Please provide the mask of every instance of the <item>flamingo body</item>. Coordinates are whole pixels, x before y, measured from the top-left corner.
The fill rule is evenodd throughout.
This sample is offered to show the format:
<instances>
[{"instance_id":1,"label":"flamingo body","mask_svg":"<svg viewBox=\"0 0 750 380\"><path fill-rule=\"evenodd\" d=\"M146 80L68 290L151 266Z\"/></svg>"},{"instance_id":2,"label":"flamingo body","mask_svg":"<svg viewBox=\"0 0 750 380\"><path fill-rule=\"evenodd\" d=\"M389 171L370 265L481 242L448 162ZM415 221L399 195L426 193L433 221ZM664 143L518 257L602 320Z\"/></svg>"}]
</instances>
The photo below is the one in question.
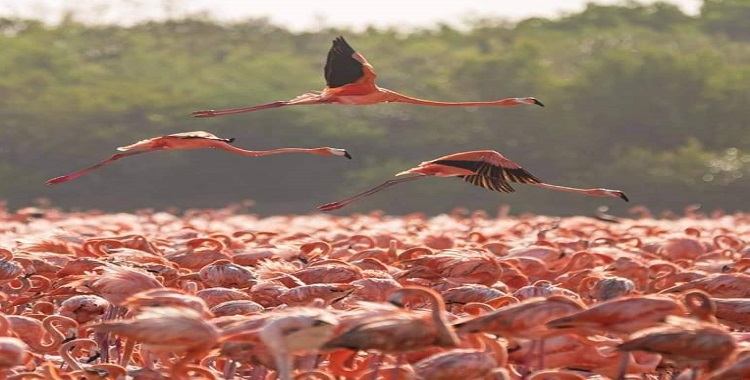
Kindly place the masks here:
<instances>
[{"instance_id":1,"label":"flamingo body","mask_svg":"<svg viewBox=\"0 0 750 380\"><path fill-rule=\"evenodd\" d=\"M723 362L729 358L736 348L737 344L733 336L723 328L702 322L692 324L683 322L677 318L674 323L668 323L664 325L641 330L633 335L627 340L617 346L619 351L643 351L657 353L676 362L688 364L695 366L705 362L710 371L717 369Z\"/></svg>"},{"instance_id":2,"label":"flamingo body","mask_svg":"<svg viewBox=\"0 0 750 380\"><path fill-rule=\"evenodd\" d=\"M535 339L548 336L550 331L544 324L558 317L570 315L585 309L585 305L581 302L570 297L555 295L548 298L533 298L520 303L503 307L487 314L469 318L461 321L454 322L453 326L461 333L474 333L479 332L497 334L501 334L512 337L520 337L530 339Z\"/></svg>"},{"instance_id":3,"label":"flamingo body","mask_svg":"<svg viewBox=\"0 0 750 380\"><path fill-rule=\"evenodd\" d=\"M658 324L670 315L682 316L687 314L687 308L676 300L667 297L653 296L630 296L599 303L585 310L550 321L547 326L554 329L572 328L587 333L596 333L609 332L619 334L630 334L642 329L652 327Z\"/></svg>"},{"instance_id":4,"label":"flamingo body","mask_svg":"<svg viewBox=\"0 0 750 380\"><path fill-rule=\"evenodd\" d=\"M386 311L380 316L373 316L360 321L356 324L349 327L324 345L323 349L330 349L345 348L353 350L367 350L372 349L387 353L401 353L423 349L430 346L449 347L456 347L460 341L448 323L445 316L446 311L442 297L436 292L430 289L412 286L395 290L388 298L389 303L399 306L403 306L404 298L410 295L418 295L426 298L431 305L431 313L427 314L410 310L394 311Z\"/></svg>"},{"instance_id":5,"label":"flamingo body","mask_svg":"<svg viewBox=\"0 0 750 380\"><path fill-rule=\"evenodd\" d=\"M459 177L470 183L493 191L508 192L514 192L508 181L533 184L542 182L533 175L514 162L508 159L500 153L491 150L476 151L453 154L441 157L434 160L423 162L417 167L395 174L398 176L408 174L418 174L430 176L449 177Z\"/></svg>"}]
</instances>

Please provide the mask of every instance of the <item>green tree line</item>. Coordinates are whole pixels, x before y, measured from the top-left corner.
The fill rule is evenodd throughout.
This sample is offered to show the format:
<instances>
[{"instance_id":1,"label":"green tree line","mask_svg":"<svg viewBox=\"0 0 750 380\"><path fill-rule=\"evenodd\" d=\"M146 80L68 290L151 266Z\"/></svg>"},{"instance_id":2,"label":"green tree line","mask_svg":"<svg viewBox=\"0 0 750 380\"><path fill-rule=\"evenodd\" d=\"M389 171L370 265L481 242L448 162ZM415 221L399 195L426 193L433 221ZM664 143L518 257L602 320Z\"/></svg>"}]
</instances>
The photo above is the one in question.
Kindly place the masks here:
<instances>
[{"instance_id":1,"label":"green tree line","mask_svg":"<svg viewBox=\"0 0 750 380\"><path fill-rule=\"evenodd\" d=\"M746 210L750 203L750 3L743 0L705 0L698 16L689 16L673 5L628 3L610 6L589 4L584 11L552 19L534 18L514 23L492 19L475 19L461 29L444 25L410 31L370 28L360 32L330 28L296 33L258 19L226 24L200 17L139 24L131 27L87 25L69 19L53 26L26 19L0 18L0 197L19 208L42 196L63 208L127 211L139 208L208 208L248 199L257 201L252 210L261 214L308 213L318 205L369 188L420 162L466 150L493 149L501 152L547 182L566 186L615 188L625 191L633 202L661 211L699 202L705 209ZM282 100L323 87L322 68L332 39L341 34L374 65L381 86L413 96L446 101L485 100L522 96L537 96L548 107L480 108L438 108L391 104L355 107L331 105L293 107L208 119L190 118L190 111L236 107ZM395 187L351 207L348 211L384 210L392 214L446 212L457 206L492 211L508 203L514 212L585 214L604 204L621 213L629 206L614 199L600 199L549 191L519 184L512 195L490 192L454 179L433 178ZM125 159L70 183L47 187L45 180L87 166L114 153L116 147L154 136L202 129L224 137L235 137L237 146L248 149L327 146L347 148L355 159L293 155L245 158L216 151L157 152Z\"/></svg>"}]
</instances>

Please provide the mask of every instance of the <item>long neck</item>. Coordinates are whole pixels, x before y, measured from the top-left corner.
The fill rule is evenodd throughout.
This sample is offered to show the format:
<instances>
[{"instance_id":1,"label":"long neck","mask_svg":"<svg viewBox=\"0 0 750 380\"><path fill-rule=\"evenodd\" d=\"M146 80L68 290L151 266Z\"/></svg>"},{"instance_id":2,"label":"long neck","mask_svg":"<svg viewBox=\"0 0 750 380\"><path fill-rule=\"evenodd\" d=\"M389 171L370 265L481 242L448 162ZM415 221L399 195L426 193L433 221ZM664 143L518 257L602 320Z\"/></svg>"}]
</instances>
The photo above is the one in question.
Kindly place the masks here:
<instances>
[{"instance_id":1,"label":"long neck","mask_svg":"<svg viewBox=\"0 0 750 380\"><path fill-rule=\"evenodd\" d=\"M443 107L456 107L479 106L514 106L522 104L514 98L509 98L493 101L454 102L435 101L422 99L408 96L386 89L380 89L381 92L388 94L388 102L393 102L415 104L419 105Z\"/></svg>"},{"instance_id":2,"label":"long neck","mask_svg":"<svg viewBox=\"0 0 750 380\"><path fill-rule=\"evenodd\" d=\"M574 255L564 267L559 270L550 270L550 272L560 275L575 270L575 267L579 265L582 261L586 260L593 261L591 254L585 251L581 251ZM584 264L585 267L585 261Z\"/></svg>"},{"instance_id":3,"label":"long neck","mask_svg":"<svg viewBox=\"0 0 750 380\"><path fill-rule=\"evenodd\" d=\"M602 193L600 189L585 189L569 187L554 185L543 183L530 183L530 185L536 186L548 189L566 192L577 193L587 195L604 197L608 195Z\"/></svg>"},{"instance_id":4,"label":"long neck","mask_svg":"<svg viewBox=\"0 0 750 380\"><path fill-rule=\"evenodd\" d=\"M444 313L446 312L443 300L433 291L429 291L425 289L420 289L420 293L428 299L432 305L431 316L438 332L438 345L445 347L453 347L459 345L459 340L456 334L449 325Z\"/></svg>"},{"instance_id":5,"label":"long neck","mask_svg":"<svg viewBox=\"0 0 750 380\"><path fill-rule=\"evenodd\" d=\"M280 148L268 150L260 151L245 150L240 148L235 147L226 143L222 143L215 146L217 149L221 149L235 154L246 156L262 156L278 154L289 153L301 153L323 155L325 154L322 149L318 148Z\"/></svg>"}]
</instances>

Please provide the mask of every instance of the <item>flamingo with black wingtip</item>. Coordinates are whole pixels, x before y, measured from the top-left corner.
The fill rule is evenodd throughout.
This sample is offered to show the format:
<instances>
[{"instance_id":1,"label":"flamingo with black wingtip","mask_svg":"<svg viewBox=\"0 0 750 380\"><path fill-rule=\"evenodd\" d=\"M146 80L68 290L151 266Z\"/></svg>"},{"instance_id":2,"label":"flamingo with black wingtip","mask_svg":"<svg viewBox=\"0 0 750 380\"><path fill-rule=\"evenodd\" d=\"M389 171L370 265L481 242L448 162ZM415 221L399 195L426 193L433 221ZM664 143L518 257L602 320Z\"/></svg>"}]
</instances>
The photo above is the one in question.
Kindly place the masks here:
<instances>
[{"instance_id":1,"label":"flamingo with black wingtip","mask_svg":"<svg viewBox=\"0 0 750 380\"><path fill-rule=\"evenodd\" d=\"M344 149L326 147L314 148L279 148L270 150L258 151L246 150L232 146L233 139L220 138L210 133L202 131L193 131L156 137L140 141L134 144L118 148L118 153L96 164L69 174L48 180L46 184L56 184L70 181L101 167L125 157L161 150L179 150L208 149L213 148L244 156L261 156L286 153L304 153L309 154L342 156L351 159L351 155Z\"/></svg>"},{"instance_id":2,"label":"flamingo with black wingtip","mask_svg":"<svg viewBox=\"0 0 750 380\"><path fill-rule=\"evenodd\" d=\"M434 160L423 162L418 166L396 174L397 176L409 174L413 175L387 181L373 188L340 201L328 203L317 207L322 211L330 211L335 210L394 185L405 182L434 176L441 177L459 177L472 184L489 190L509 193L516 191L511 187L510 182L523 183L552 190L577 193L591 196L608 197L614 197L629 201L628 197L621 191L599 188L585 189L553 185L543 182L517 164L496 151L490 150L480 150L447 155Z\"/></svg>"},{"instance_id":3,"label":"flamingo with black wingtip","mask_svg":"<svg viewBox=\"0 0 750 380\"><path fill-rule=\"evenodd\" d=\"M425 100L401 94L394 91L379 87L375 84L376 74L373 68L361 53L356 52L346 41L343 37L337 37L328 53L324 74L327 86L323 91L306 93L288 101L278 101L266 104L253 106L219 110L205 110L192 112L193 117L213 117L288 106L320 104L368 105L379 103L405 103L429 106L444 107L489 106L513 106L526 104L544 106L540 101L532 97L508 98L494 101L448 102Z\"/></svg>"}]
</instances>

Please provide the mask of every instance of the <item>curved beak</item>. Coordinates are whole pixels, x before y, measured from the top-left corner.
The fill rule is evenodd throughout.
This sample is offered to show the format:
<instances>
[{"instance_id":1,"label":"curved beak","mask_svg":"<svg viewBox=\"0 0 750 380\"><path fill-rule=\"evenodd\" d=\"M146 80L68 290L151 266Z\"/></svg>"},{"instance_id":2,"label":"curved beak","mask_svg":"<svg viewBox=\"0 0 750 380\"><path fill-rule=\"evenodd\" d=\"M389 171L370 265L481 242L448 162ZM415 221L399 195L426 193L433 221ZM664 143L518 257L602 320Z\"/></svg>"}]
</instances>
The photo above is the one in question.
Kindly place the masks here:
<instances>
[{"instance_id":1,"label":"curved beak","mask_svg":"<svg viewBox=\"0 0 750 380\"><path fill-rule=\"evenodd\" d=\"M313 327L324 326L332 326L335 324L330 321L323 319L315 319L312 324Z\"/></svg>"},{"instance_id":2,"label":"curved beak","mask_svg":"<svg viewBox=\"0 0 750 380\"><path fill-rule=\"evenodd\" d=\"M352 157L349 153L348 151L344 151L344 156L349 159L352 159Z\"/></svg>"},{"instance_id":3,"label":"curved beak","mask_svg":"<svg viewBox=\"0 0 750 380\"><path fill-rule=\"evenodd\" d=\"M533 99L533 103L539 106L544 107L545 107L545 105L537 99Z\"/></svg>"},{"instance_id":4,"label":"curved beak","mask_svg":"<svg viewBox=\"0 0 750 380\"><path fill-rule=\"evenodd\" d=\"M404 306L405 308L405 304L401 296L392 296L387 299L387 302L395 306L403 308Z\"/></svg>"},{"instance_id":5,"label":"curved beak","mask_svg":"<svg viewBox=\"0 0 750 380\"><path fill-rule=\"evenodd\" d=\"M405 307L404 303L403 303L399 300L389 300L388 302L394 305L394 306L401 307L401 308Z\"/></svg>"},{"instance_id":6,"label":"curved beak","mask_svg":"<svg viewBox=\"0 0 750 380\"><path fill-rule=\"evenodd\" d=\"M620 192L620 198L621 198L627 202L629 202L629 198L624 194L626 193Z\"/></svg>"}]
</instances>

